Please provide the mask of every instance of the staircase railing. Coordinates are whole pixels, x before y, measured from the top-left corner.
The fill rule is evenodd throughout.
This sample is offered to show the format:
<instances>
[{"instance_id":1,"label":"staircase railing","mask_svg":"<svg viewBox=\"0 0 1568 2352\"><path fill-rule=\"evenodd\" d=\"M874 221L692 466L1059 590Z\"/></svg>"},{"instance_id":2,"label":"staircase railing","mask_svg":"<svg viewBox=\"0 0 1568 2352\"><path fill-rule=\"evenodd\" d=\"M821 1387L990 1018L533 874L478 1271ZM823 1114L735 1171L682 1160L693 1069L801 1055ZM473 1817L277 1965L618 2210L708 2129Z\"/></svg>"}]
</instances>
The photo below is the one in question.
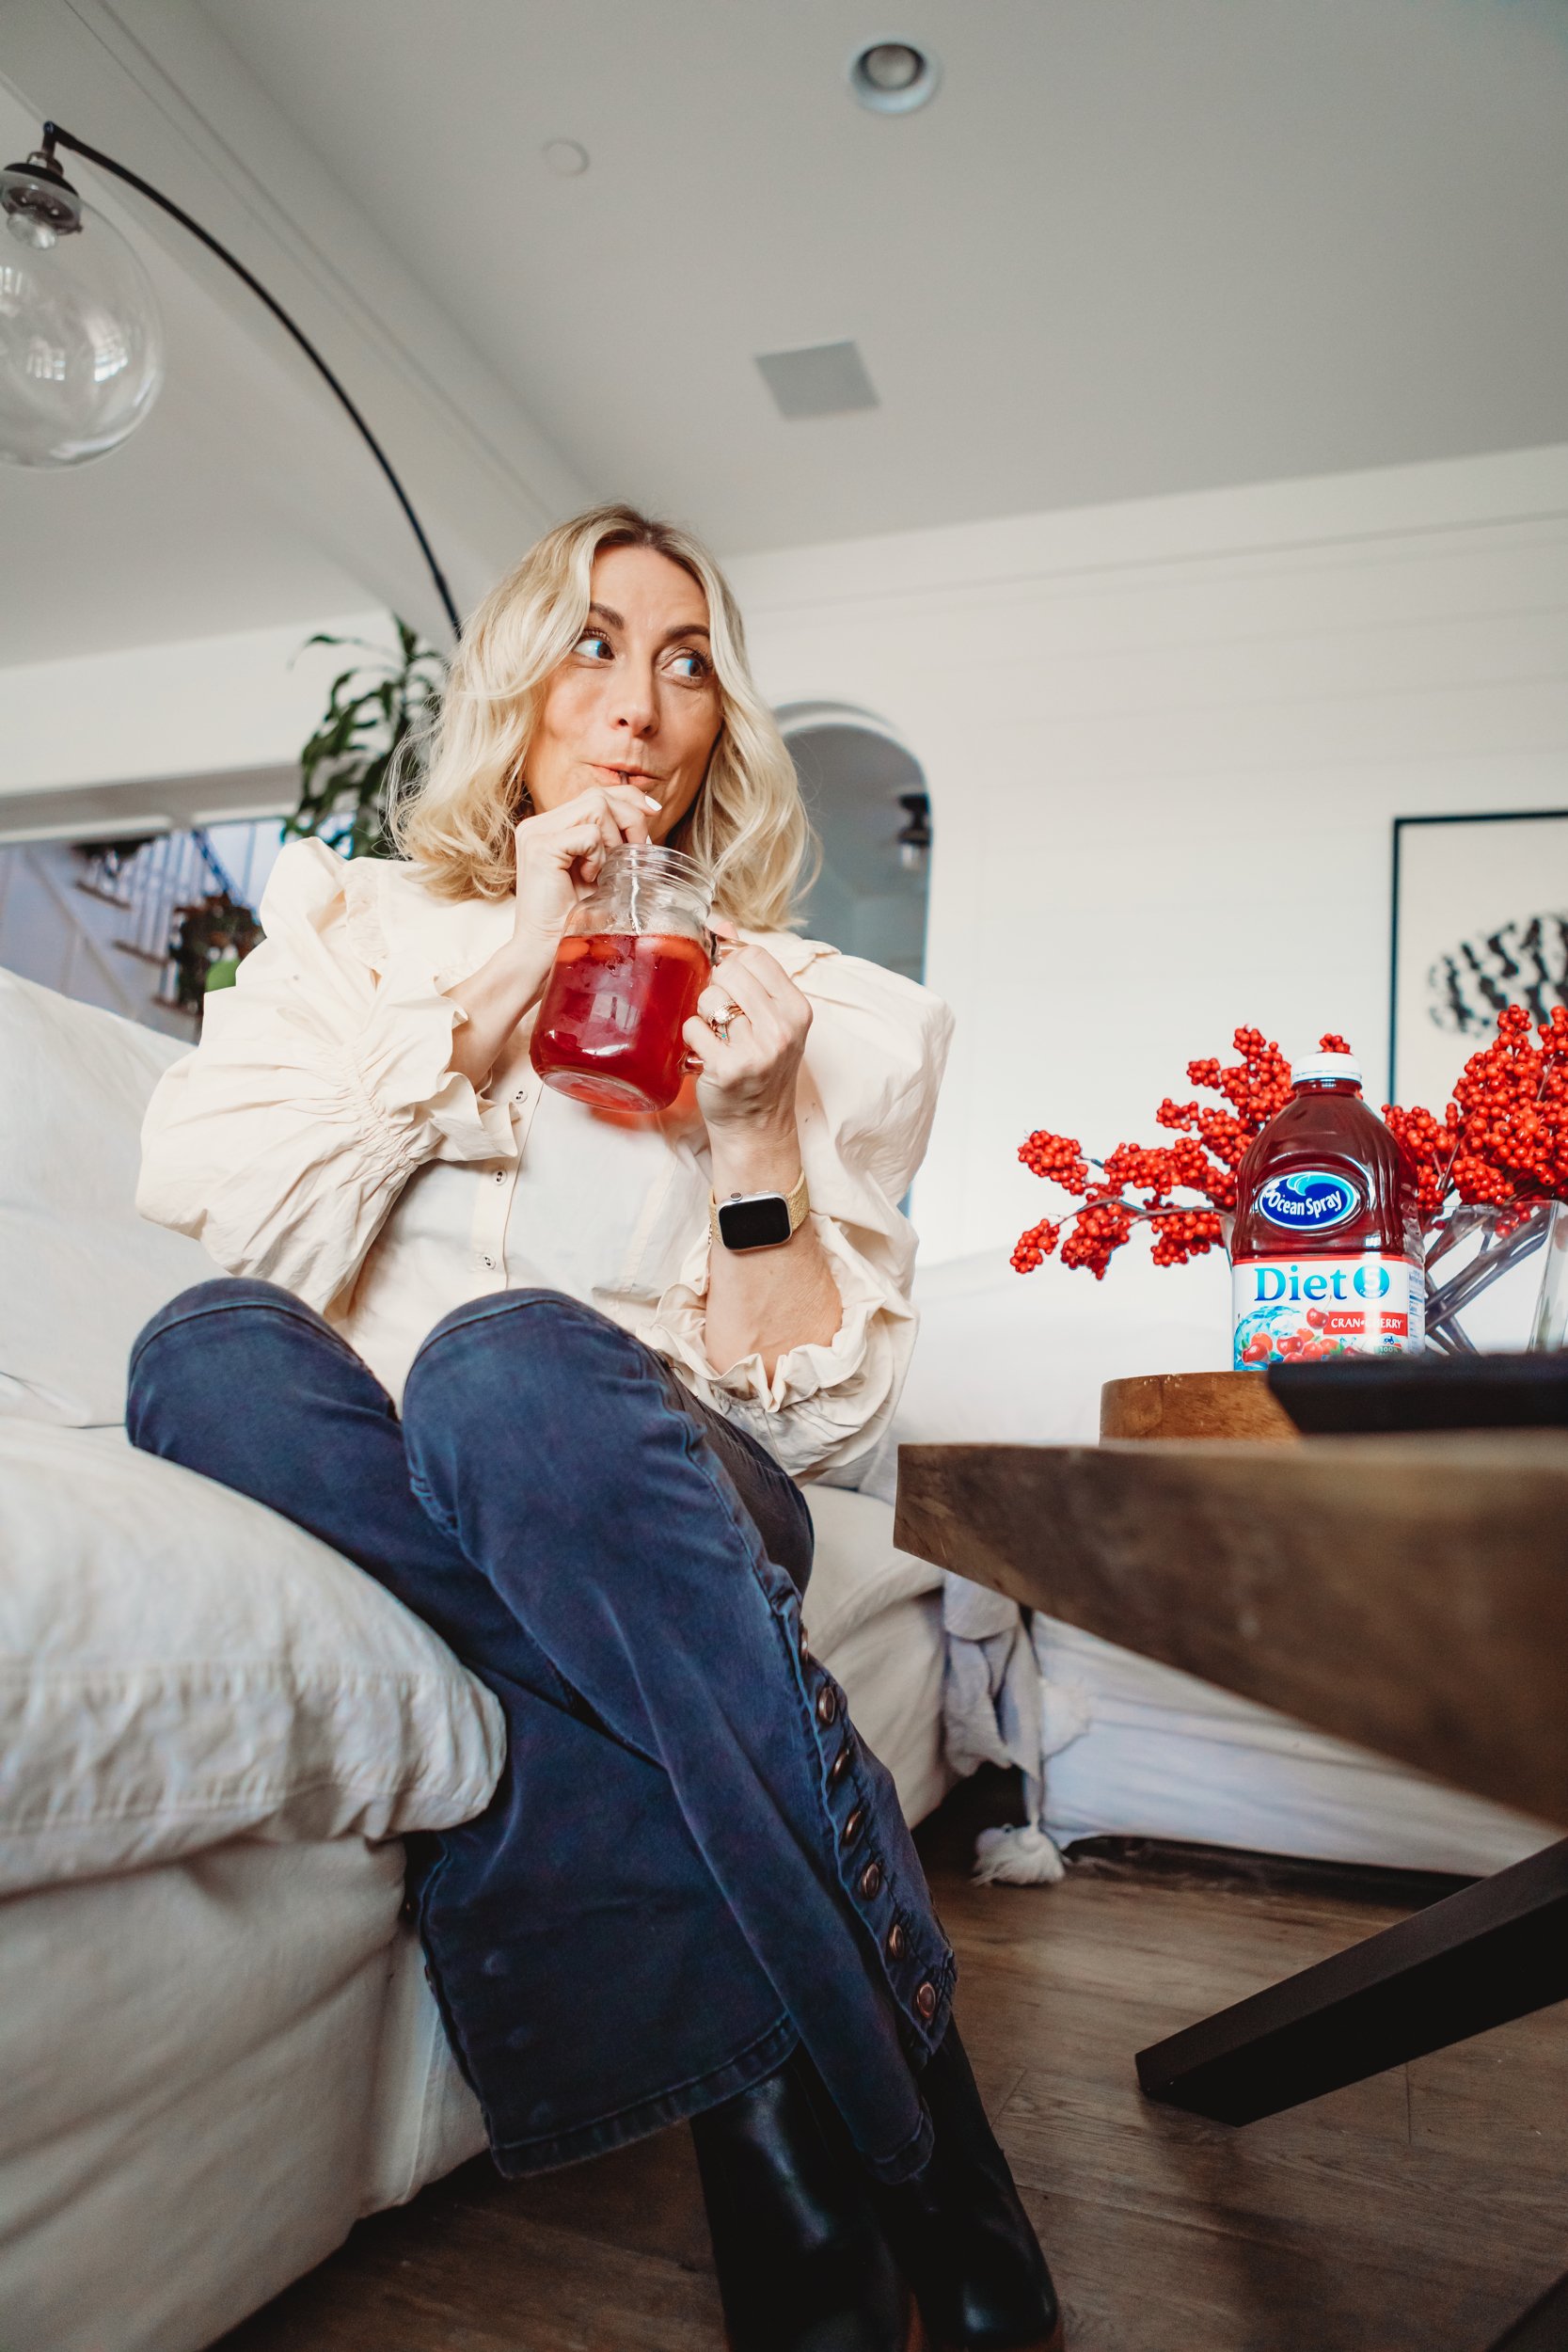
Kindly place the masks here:
<instances>
[{"instance_id":1,"label":"staircase railing","mask_svg":"<svg viewBox=\"0 0 1568 2352\"><path fill-rule=\"evenodd\" d=\"M181 1004L177 987L178 968L175 954L177 912L220 892L240 907L245 904L241 889L201 828L186 832L76 845L85 867L78 880L80 889L126 910L125 932L115 944L125 952L159 968L154 1001L186 1010L198 1020L200 1011Z\"/></svg>"}]
</instances>

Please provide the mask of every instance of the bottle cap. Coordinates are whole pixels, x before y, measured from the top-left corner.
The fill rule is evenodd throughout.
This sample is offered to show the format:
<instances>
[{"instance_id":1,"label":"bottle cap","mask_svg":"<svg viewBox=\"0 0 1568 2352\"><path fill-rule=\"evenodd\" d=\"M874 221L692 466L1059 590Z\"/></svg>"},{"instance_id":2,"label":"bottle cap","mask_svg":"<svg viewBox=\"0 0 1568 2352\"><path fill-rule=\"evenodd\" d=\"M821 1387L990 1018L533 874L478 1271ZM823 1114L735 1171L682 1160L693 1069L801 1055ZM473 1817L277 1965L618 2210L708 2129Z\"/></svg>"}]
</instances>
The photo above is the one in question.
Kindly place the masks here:
<instances>
[{"instance_id":1,"label":"bottle cap","mask_svg":"<svg viewBox=\"0 0 1568 2352\"><path fill-rule=\"evenodd\" d=\"M1336 1052L1320 1052L1294 1061L1291 1066L1291 1084L1297 1085L1307 1082L1327 1083L1350 1081L1360 1087L1363 1083L1363 1071L1357 1059L1352 1054Z\"/></svg>"}]
</instances>

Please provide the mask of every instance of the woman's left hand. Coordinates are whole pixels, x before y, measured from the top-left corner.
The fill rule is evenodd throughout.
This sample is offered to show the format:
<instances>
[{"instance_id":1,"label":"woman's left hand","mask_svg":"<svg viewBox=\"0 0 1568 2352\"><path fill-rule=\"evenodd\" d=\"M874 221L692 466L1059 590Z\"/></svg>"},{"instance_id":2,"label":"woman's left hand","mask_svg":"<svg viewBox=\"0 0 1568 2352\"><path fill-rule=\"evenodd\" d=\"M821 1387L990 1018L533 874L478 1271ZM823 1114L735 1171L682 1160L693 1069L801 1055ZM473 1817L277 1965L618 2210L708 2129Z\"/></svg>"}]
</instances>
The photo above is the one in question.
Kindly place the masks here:
<instances>
[{"instance_id":1,"label":"woman's left hand","mask_svg":"<svg viewBox=\"0 0 1568 2352\"><path fill-rule=\"evenodd\" d=\"M698 1001L701 1016L687 1023L684 1039L702 1070L695 1093L707 1128L713 1188L716 1197L792 1191L803 1169L796 1115L796 1086L814 1009L768 951L738 941L732 925L714 923L727 948ZM719 1247L709 1252L704 1344L710 1363L721 1374L755 1355L770 1382L782 1355L798 1346L830 1344L843 1321L841 1295L814 1216L802 1220L785 1244L742 1251Z\"/></svg>"},{"instance_id":2,"label":"woman's left hand","mask_svg":"<svg viewBox=\"0 0 1568 2352\"><path fill-rule=\"evenodd\" d=\"M701 1066L696 1098L710 1134L794 1135L797 1077L812 1019L812 1005L767 949L739 942L732 925L716 920L712 929L726 947L698 1002L698 1014L687 1022L683 1034L688 1047Z\"/></svg>"}]
</instances>

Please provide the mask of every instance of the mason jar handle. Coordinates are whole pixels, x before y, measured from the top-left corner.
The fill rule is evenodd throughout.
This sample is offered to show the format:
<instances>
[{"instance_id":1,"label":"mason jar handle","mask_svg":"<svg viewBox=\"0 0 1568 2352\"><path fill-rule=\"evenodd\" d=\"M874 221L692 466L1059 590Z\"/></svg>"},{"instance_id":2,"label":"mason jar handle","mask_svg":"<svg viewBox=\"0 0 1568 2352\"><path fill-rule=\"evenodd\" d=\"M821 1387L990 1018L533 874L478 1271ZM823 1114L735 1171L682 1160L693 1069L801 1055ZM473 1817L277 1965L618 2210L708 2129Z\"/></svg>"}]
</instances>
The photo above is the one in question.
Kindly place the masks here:
<instances>
[{"instance_id":1,"label":"mason jar handle","mask_svg":"<svg viewBox=\"0 0 1568 2352\"><path fill-rule=\"evenodd\" d=\"M702 932L702 941L710 967L710 976L719 969L721 946L724 945L711 930L705 926ZM703 1065L699 1057L689 1053L684 1057L684 1067L689 1073L701 1072Z\"/></svg>"}]
</instances>

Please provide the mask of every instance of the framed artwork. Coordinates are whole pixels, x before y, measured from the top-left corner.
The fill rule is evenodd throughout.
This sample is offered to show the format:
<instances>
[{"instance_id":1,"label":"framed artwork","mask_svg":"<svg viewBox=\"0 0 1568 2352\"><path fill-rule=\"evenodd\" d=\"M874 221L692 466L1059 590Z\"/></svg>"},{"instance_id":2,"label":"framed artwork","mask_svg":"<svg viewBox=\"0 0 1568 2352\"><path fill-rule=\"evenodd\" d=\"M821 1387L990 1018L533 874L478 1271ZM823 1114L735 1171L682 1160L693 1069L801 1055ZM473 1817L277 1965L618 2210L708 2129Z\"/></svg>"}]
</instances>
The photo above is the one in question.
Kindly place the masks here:
<instances>
[{"instance_id":1,"label":"framed artwork","mask_svg":"<svg viewBox=\"0 0 1568 2352\"><path fill-rule=\"evenodd\" d=\"M1399 818L1394 821L1389 1101L1425 1106L1440 1117L1466 1058L1491 1040L1501 1009L1521 1004L1539 1021L1568 1001L1568 810Z\"/></svg>"}]
</instances>

